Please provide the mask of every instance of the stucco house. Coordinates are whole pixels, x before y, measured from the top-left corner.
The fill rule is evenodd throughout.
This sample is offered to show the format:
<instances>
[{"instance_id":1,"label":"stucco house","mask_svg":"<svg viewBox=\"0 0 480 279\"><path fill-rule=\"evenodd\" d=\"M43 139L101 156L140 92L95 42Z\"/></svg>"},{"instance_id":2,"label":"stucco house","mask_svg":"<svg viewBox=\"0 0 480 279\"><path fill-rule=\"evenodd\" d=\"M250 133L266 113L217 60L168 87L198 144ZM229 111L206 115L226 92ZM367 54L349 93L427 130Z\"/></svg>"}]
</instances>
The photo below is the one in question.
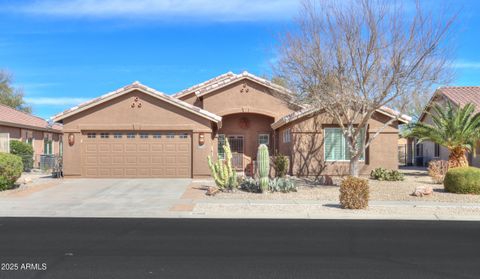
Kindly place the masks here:
<instances>
[{"instance_id":1,"label":"stucco house","mask_svg":"<svg viewBox=\"0 0 480 279\"><path fill-rule=\"evenodd\" d=\"M335 124L318 111L285 101L288 90L247 72L236 74L229 72L170 96L136 82L70 109L53 117L54 121L62 123L64 128L64 174L68 176L97 177L205 177L210 175L206 158L211 154L223 156L222 143L228 140L233 153L233 163L237 170L247 172L252 169L252 164L255 159L258 145L263 143L268 145L272 154L277 151L289 156L291 161L291 173L295 175L342 175L348 167L345 143ZM381 133L367 151L362 161L362 173L367 173L370 169L381 166L396 169L398 165L397 147L398 125L409 121L409 117L403 116ZM395 111L385 108L376 113L369 126L367 134L374 133L379 126L397 115Z\"/></svg>"},{"instance_id":2,"label":"stucco house","mask_svg":"<svg viewBox=\"0 0 480 279\"><path fill-rule=\"evenodd\" d=\"M446 87L441 87L436 90L420 117L418 121L431 124L432 120L429 114L432 107L437 104L446 107L447 101L456 106L462 107L470 103L474 104L476 108L476 113L480 113L480 86L448 86ZM419 143L414 139L409 139L408 150L408 159L410 164L420 166L429 164L428 162L435 159L448 160L449 153L448 149L435 143L427 141ZM475 151L477 156L473 156L473 152L469 153L468 156L469 164L476 167L480 167L480 145Z\"/></svg>"},{"instance_id":3,"label":"stucco house","mask_svg":"<svg viewBox=\"0 0 480 279\"><path fill-rule=\"evenodd\" d=\"M14 109L10 107L0 104L0 134L5 142L9 140L17 140L25 142L31 145L34 150L34 166L38 167L40 162L40 155L60 155L62 148L62 126L57 124L51 125L45 120L39 117L20 111ZM6 151L4 147L2 150Z\"/></svg>"}]
</instances>

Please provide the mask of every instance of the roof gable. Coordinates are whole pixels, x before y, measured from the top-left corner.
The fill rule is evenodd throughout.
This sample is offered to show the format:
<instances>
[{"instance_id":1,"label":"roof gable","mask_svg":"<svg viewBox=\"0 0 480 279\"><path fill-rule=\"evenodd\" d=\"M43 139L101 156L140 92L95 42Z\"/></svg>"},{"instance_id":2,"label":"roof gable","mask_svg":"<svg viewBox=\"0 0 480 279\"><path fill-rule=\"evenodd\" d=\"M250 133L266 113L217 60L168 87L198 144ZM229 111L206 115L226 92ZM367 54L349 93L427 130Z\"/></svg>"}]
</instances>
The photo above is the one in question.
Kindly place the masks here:
<instances>
[{"instance_id":1,"label":"roof gable","mask_svg":"<svg viewBox=\"0 0 480 279\"><path fill-rule=\"evenodd\" d=\"M445 87L441 87L437 89L428 103L421 115L418 121L422 121L426 118L427 113L432 106L434 102L441 98L445 98L449 101L455 105L462 107L470 103L475 104L475 112L480 114L480 86L447 86Z\"/></svg>"},{"instance_id":2,"label":"roof gable","mask_svg":"<svg viewBox=\"0 0 480 279\"><path fill-rule=\"evenodd\" d=\"M173 95L173 97L180 98L189 95L193 93L198 97L204 96L225 87L235 83L242 80L249 80L256 83L266 87L274 91L275 92L285 96L291 96L291 91L266 79L262 78L245 71L240 74L236 74L229 72L214 78L207 81L193 86L189 88L179 92ZM300 108L303 106L296 104L294 104Z\"/></svg>"},{"instance_id":3,"label":"roof gable","mask_svg":"<svg viewBox=\"0 0 480 279\"><path fill-rule=\"evenodd\" d=\"M217 123L221 121L221 117L192 105L189 104L171 96L165 94L138 82L135 82L131 84L116 90L103 95L97 98L91 100L69 109L52 117L52 120L56 121L60 121L75 114L93 107L133 91L137 90L144 93L166 102L190 112L210 120Z\"/></svg>"}]
</instances>

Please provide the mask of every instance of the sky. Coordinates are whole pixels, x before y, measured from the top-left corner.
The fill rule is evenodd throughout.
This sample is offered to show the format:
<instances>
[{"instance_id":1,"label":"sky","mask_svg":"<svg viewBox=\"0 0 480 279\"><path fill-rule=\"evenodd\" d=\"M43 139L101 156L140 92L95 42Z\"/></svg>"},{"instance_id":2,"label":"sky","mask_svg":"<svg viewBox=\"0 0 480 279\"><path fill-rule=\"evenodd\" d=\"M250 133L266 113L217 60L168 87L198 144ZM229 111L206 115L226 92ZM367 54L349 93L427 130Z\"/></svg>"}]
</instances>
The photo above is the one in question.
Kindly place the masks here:
<instances>
[{"instance_id":1,"label":"sky","mask_svg":"<svg viewBox=\"0 0 480 279\"><path fill-rule=\"evenodd\" d=\"M292 27L292 20L297 14L300 3L296 0L134 0L0 0L0 68L13 73L15 86L23 88L26 100L33 108L34 114L46 119L77 104L137 81L167 94L171 94L229 71L237 73L246 70L254 74L267 77L271 75L271 67L275 60L275 47L282 32ZM480 85L480 16L480 2L473 0L426 0L439 7L449 5L460 11L455 36L456 51L452 67L456 74L450 85Z\"/></svg>"}]
</instances>

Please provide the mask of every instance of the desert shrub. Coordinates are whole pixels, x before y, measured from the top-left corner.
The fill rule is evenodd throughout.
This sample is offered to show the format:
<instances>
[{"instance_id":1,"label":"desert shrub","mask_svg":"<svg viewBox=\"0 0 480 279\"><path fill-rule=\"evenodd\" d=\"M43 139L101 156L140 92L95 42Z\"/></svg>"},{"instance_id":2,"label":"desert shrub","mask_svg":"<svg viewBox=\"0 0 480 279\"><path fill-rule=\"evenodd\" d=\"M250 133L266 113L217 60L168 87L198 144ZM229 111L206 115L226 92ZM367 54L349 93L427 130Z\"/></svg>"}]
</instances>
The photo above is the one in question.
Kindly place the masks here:
<instances>
[{"instance_id":1,"label":"desert shrub","mask_svg":"<svg viewBox=\"0 0 480 279\"><path fill-rule=\"evenodd\" d=\"M0 153L0 191L8 189L12 187L16 181L21 175L23 170L23 165L22 160L19 156L7 153Z\"/></svg>"},{"instance_id":2,"label":"desert shrub","mask_svg":"<svg viewBox=\"0 0 480 279\"><path fill-rule=\"evenodd\" d=\"M461 167L457 168L452 168L448 170L445 176L444 180L444 184L445 190L452 193L469 194L480 194L480 169L473 167Z\"/></svg>"},{"instance_id":3,"label":"desert shrub","mask_svg":"<svg viewBox=\"0 0 480 279\"><path fill-rule=\"evenodd\" d=\"M296 192L297 190L295 183L287 177L278 177L280 178L275 178L271 180L270 179L269 188L271 192L281 192L285 193L290 192Z\"/></svg>"},{"instance_id":4,"label":"desert shrub","mask_svg":"<svg viewBox=\"0 0 480 279\"><path fill-rule=\"evenodd\" d=\"M23 165L25 171L29 170L33 168L33 157L34 151L32 146L26 143L16 140L11 140L10 143L10 153L18 156L22 158Z\"/></svg>"},{"instance_id":5,"label":"desert shrub","mask_svg":"<svg viewBox=\"0 0 480 279\"><path fill-rule=\"evenodd\" d=\"M404 179L404 175L400 172L397 170L390 170L383 168L380 167L375 169L371 171L370 176L373 179L383 181L403 181Z\"/></svg>"},{"instance_id":6,"label":"desert shrub","mask_svg":"<svg viewBox=\"0 0 480 279\"><path fill-rule=\"evenodd\" d=\"M444 160L433 160L429 162L428 169L428 173L431 178L432 178L433 182L439 184L443 183L446 174L448 170L448 161Z\"/></svg>"},{"instance_id":7,"label":"desert shrub","mask_svg":"<svg viewBox=\"0 0 480 279\"><path fill-rule=\"evenodd\" d=\"M261 192L260 189L260 187L258 181L251 177L245 177L240 183L240 189L247 192L257 193Z\"/></svg>"},{"instance_id":8,"label":"desert shrub","mask_svg":"<svg viewBox=\"0 0 480 279\"><path fill-rule=\"evenodd\" d=\"M369 192L368 180L355 177L351 177L349 176L343 180L340 186L340 203L342 208L351 209L363 209L368 206Z\"/></svg>"},{"instance_id":9,"label":"desert shrub","mask_svg":"<svg viewBox=\"0 0 480 279\"><path fill-rule=\"evenodd\" d=\"M274 165L275 173L277 177L283 177L287 174L289 165L289 161L287 156L280 154L276 155L273 162Z\"/></svg>"}]
</instances>

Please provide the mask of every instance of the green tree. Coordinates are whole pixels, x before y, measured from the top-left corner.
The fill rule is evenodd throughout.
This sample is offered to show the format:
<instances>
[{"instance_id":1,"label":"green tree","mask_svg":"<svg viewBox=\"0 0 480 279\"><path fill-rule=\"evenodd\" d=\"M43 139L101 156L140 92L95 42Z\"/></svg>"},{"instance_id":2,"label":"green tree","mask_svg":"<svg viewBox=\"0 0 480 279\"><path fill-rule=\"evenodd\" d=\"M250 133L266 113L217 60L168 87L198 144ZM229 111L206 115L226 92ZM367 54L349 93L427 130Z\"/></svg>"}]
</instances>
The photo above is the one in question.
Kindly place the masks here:
<instances>
[{"instance_id":1,"label":"green tree","mask_svg":"<svg viewBox=\"0 0 480 279\"><path fill-rule=\"evenodd\" d=\"M24 94L22 89L16 88L12 86L12 76L8 72L0 70L0 103L18 110L26 112L31 114L31 107L27 105L24 99Z\"/></svg>"},{"instance_id":2,"label":"green tree","mask_svg":"<svg viewBox=\"0 0 480 279\"><path fill-rule=\"evenodd\" d=\"M474 150L480 137L480 114L475 112L475 106L472 104L468 104L463 107L457 107L448 102L446 106L435 105L432 109L433 111L428 113L432 120L432 124L418 122L411 125L406 133L407 136L419 138L419 142L426 141L434 142L446 147L450 151L449 160L449 168L468 166L468 161L465 153Z\"/></svg>"}]
</instances>

